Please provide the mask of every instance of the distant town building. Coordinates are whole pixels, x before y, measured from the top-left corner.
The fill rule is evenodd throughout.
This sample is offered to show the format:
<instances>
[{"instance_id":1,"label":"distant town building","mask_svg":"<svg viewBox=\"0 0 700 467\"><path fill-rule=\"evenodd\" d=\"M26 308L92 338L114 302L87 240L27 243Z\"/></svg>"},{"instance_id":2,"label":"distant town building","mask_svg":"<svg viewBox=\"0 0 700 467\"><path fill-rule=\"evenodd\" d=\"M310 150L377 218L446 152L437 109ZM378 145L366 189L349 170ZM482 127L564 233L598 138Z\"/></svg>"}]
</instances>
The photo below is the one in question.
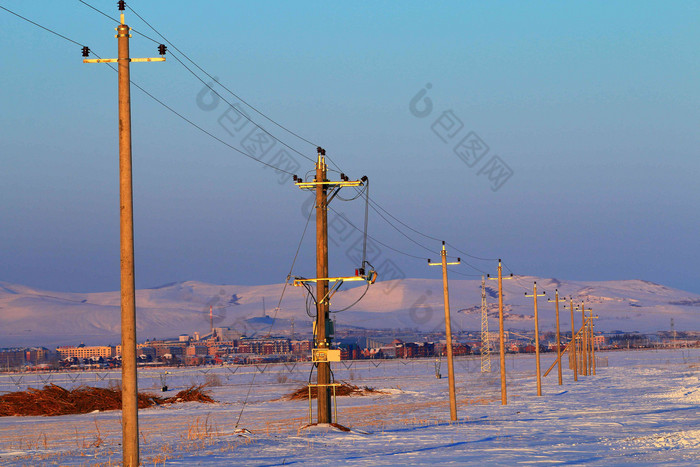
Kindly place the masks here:
<instances>
[{"instance_id":1,"label":"distant town building","mask_svg":"<svg viewBox=\"0 0 700 467\"><path fill-rule=\"evenodd\" d=\"M208 355L208 348L206 345L190 344L186 349L186 356L199 356L204 357L204 356Z\"/></svg>"},{"instance_id":2,"label":"distant town building","mask_svg":"<svg viewBox=\"0 0 700 467\"><path fill-rule=\"evenodd\" d=\"M291 353L292 349L290 340L286 338L274 338L241 338L238 343L237 353L251 353L263 355L284 354Z\"/></svg>"},{"instance_id":3,"label":"distant town building","mask_svg":"<svg viewBox=\"0 0 700 467\"><path fill-rule=\"evenodd\" d=\"M0 352L0 368L11 369L23 366L25 364L26 354L23 349L2 349Z\"/></svg>"},{"instance_id":4,"label":"distant town building","mask_svg":"<svg viewBox=\"0 0 700 467\"><path fill-rule=\"evenodd\" d=\"M243 336L239 331L232 330L228 327L217 327L213 329L213 335L217 341L234 341L239 339Z\"/></svg>"},{"instance_id":5,"label":"distant town building","mask_svg":"<svg viewBox=\"0 0 700 467\"><path fill-rule=\"evenodd\" d=\"M312 348L312 340L292 340L291 343L292 352L296 354L310 353Z\"/></svg>"},{"instance_id":6,"label":"distant town building","mask_svg":"<svg viewBox=\"0 0 700 467\"><path fill-rule=\"evenodd\" d=\"M110 358L116 356L116 351L115 347L109 346L88 346L81 345L77 346L66 346L58 347L56 350L62 360L71 357L83 359L94 357Z\"/></svg>"}]
</instances>

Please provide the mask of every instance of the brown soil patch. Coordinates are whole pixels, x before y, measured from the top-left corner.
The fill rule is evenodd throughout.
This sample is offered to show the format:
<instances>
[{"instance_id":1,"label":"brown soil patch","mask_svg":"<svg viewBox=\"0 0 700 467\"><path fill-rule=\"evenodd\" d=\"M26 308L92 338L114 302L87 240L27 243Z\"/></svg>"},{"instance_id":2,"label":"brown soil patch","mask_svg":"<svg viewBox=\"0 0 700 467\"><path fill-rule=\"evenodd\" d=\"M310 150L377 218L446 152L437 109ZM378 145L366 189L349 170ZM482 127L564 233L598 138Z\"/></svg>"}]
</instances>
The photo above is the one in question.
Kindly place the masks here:
<instances>
[{"instance_id":1,"label":"brown soil patch","mask_svg":"<svg viewBox=\"0 0 700 467\"><path fill-rule=\"evenodd\" d=\"M342 381L340 386L336 387L335 392L336 396L363 396L377 394L387 394L386 392L366 386L360 387ZM309 389L307 386L303 386L293 392L283 397L284 400L305 400L309 398ZM318 392L317 387L313 386L311 388L311 398L315 400L318 396Z\"/></svg>"},{"instance_id":2,"label":"brown soil patch","mask_svg":"<svg viewBox=\"0 0 700 467\"><path fill-rule=\"evenodd\" d=\"M94 411L121 410L121 388L102 388L81 386L69 391L57 385L52 384L40 389L30 388L25 391L10 393L0 396L0 416L51 416L88 413ZM138 405L140 409L159 405L195 401L209 403L215 402L205 390L203 386L192 386L168 398L161 397L148 393L138 393Z\"/></svg>"}]
</instances>

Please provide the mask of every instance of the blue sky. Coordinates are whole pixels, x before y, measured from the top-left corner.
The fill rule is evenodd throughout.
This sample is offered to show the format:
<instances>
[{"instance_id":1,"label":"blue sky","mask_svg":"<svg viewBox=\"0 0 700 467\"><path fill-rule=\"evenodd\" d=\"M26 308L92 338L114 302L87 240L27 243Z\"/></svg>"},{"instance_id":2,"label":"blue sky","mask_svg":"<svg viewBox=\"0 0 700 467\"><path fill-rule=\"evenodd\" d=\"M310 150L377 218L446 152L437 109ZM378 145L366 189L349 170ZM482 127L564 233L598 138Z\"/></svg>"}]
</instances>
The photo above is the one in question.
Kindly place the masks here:
<instances>
[{"instance_id":1,"label":"blue sky","mask_svg":"<svg viewBox=\"0 0 700 467\"><path fill-rule=\"evenodd\" d=\"M213 2L131 1L131 7L200 66L257 109L313 143L309 145L247 109L252 120L313 160L317 144L351 177L369 176L372 198L403 223L478 257L499 258L516 273L581 280L644 279L700 293L699 211L700 139L700 6L693 2L476 2ZM77 291L117 290L119 285L116 74L104 65L82 64L79 47L0 10L3 55L0 122L0 246L1 280L54 290ZM301 207L308 196L281 176L208 137L133 88L132 97L137 287L150 287L183 279L235 285L282 282L286 277L306 220ZM215 98L169 54L167 63L132 64L132 80L206 130L239 149L252 123L235 132L228 104ZM0 5L86 45L103 57L115 56L114 23L77 1L33 2L1 0ZM405 277L439 277L439 271L427 267L425 257L437 258L441 243L414 233L385 215L418 246L370 210L369 234L386 245L370 249L375 266ZM354 252L362 237L332 212L331 275L345 275L357 268ZM454 152L455 145L474 133L489 150L471 168ZM305 237L293 274L313 276L314 246L311 234ZM336 199L331 206L362 229L364 203ZM409 111L410 101L427 85L432 111L421 119ZM156 44L135 33L130 44L133 57L156 56ZM487 167L499 159L513 174L496 192ZM495 262L472 259L455 270L464 274L495 273ZM158 36L128 10L126 24L152 37ZM311 162L288 150L300 176L313 168ZM87 2L117 18L114 0ZM277 141L264 160L285 147ZM231 104L240 101L220 90Z\"/></svg>"}]
</instances>

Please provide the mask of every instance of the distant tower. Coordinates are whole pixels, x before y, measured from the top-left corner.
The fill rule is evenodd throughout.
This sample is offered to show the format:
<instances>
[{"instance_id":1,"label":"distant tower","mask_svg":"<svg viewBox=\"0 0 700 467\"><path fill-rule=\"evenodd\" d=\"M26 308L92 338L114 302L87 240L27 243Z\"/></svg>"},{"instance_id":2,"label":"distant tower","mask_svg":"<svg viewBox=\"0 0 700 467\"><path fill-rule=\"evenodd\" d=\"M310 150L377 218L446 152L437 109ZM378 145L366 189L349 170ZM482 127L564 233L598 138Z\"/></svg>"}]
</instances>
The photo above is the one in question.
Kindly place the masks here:
<instances>
[{"instance_id":1,"label":"distant tower","mask_svg":"<svg viewBox=\"0 0 700 467\"><path fill-rule=\"evenodd\" d=\"M294 319L292 316L291 321L291 340L294 340L295 338Z\"/></svg>"},{"instance_id":2,"label":"distant tower","mask_svg":"<svg viewBox=\"0 0 700 467\"><path fill-rule=\"evenodd\" d=\"M482 275L481 294L481 368L481 373L491 372L490 347L488 325L488 317L487 313L488 311L486 299L485 279Z\"/></svg>"},{"instance_id":3,"label":"distant tower","mask_svg":"<svg viewBox=\"0 0 700 467\"><path fill-rule=\"evenodd\" d=\"M265 299L263 296L262 301L262 317L265 318L266 316Z\"/></svg>"},{"instance_id":4,"label":"distant tower","mask_svg":"<svg viewBox=\"0 0 700 467\"><path fill-rule=\"evenodd\" d=\"M672 334L672 347L675 347L676 343L676 333L674 323L674 319L672 318L670 319L670 323Z\"/></svg>"}]
</instances>

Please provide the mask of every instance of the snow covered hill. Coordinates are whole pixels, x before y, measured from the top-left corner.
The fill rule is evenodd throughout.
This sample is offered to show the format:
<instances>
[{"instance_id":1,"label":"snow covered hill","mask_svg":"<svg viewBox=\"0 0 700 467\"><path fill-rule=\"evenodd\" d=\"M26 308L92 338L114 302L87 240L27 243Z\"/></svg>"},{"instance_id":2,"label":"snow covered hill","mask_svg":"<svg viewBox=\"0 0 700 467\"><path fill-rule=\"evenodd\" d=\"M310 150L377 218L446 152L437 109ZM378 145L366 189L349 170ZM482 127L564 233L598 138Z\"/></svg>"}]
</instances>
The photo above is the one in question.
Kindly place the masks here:
<instances>
[{"instance_id":1,"label":"snow covered hill","mask_svg":"<svg viewBox=\"0 0 700 467\"><path fill-rule=\"evenodd\" d=\"M209 311L212 306L215 326L226 326L248 335L267 333L271 326L273 333L289 330L293 318L297 331L308 329L311 319L306 312L304 288L288 286L280 307L276 310L284 284L253 286L217 285L189 281L169 284L136 292L138 339L171 337L183 333L208 333L210 324ZM526 291L532 292L533 281L537 281L539 292L545 290L548 296L539 299L540 330L553 330L555 319L554 304L546 301L554 298L555 287L562 296L573 296L574 304L584 301L599 317L595 329L649 332L669 330L672 317L677 330L700 330L700 295L641 280L582 282L524 276L518 276L513 280L504 280L504 294L506 329L533 329L533 299L524 297ZM119 343L119 292L87 293L48 292L0 281L0 346ZM334 315L338 325L376 329L400 329L441 330L444 325L442 282L438 279L403 279L375 283L355 307ZM480 280L457 280L449 280L453 329L476 330L480 328ZM364 286L340 290L333 298L332 309L342 309L356 301L365 290ZM497 327L497 281L487 281L487 297L492 329ZM563 329L570 329L570 310L560 309Z\"/></svg>"}]
</instances>

